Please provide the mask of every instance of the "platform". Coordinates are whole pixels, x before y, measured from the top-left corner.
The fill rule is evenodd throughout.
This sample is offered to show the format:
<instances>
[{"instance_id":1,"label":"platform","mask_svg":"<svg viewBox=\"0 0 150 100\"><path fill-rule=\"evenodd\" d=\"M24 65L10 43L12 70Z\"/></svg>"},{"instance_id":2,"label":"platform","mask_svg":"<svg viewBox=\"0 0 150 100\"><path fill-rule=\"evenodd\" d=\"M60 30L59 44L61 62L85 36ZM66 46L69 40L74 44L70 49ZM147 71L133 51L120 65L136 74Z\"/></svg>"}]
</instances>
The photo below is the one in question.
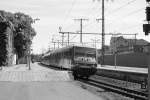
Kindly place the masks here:
<instances>
[{"instance_id":1,"label":"platform","mask_svg":"<svg viewBox=\"0 0 150 100\"><path fill-rule=\"evenodd\" d=\"M126 72L130 72L137 73L148 74L148 68L144 68L132 67L116 66L104 65L103 66L99 65L98 66L97 68L100 69L112 70Z\"/></svg>"},{"instance_id":2,"label":"platform","mask_svg":"<svg viewBox=\"0 0 150 100\"><path fill-rule=\"evenodd\" d=\"M130 67L114 66L105 65L101 66L100 65L98 66L97 75L98 75L107 77L121 80L135 83L141 84L145 83L143 84L147 84L148 73L148 69L146 68L136 68Z\"/></svg>"},{"instance_id":3,"label":"platform","mask_svg":"<svg viewBox=\"0 0 150 100\"><path fill-rule=\"evenodd\" d=\"M73 80L71 80L70 76L69 76L67 71L58 71L43 67L42 67L35 63L31 65L31 70L28 70L28 66L27 68L26 65L19 65L10 67L6 67L1 71L0 72L0 100L105 100L100 97L96 95L95 95L88 91L75 84Z\"/></svg>"}]
</instances>

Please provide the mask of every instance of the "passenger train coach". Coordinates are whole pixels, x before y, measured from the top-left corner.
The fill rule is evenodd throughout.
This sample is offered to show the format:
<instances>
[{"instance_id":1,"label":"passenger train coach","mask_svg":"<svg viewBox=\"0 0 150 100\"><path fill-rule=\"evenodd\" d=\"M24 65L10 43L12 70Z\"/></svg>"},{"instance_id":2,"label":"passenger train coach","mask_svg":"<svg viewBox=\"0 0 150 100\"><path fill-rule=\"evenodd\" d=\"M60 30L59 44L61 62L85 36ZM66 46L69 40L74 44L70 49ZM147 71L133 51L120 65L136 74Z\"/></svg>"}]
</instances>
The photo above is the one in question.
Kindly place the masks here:
<instances>
[{"instance_id":1,"label":"passenger train coach","mask_svg":"<svg viewBox=\"0 0 150 100\"><path fill-rule=\"evenodd\" d=\"M51 52L46 54L42 57L42 61L41 62L42 64L52 66L61 68L71 70L73 74L75 80L76 79L80 77L88 78L90 76L96 73L97 66L96 57L96 49L94 48L85 47L77 46L67 46L69 47L65 47L63 48L57 49Z\"/></svg>"}]
</instances>

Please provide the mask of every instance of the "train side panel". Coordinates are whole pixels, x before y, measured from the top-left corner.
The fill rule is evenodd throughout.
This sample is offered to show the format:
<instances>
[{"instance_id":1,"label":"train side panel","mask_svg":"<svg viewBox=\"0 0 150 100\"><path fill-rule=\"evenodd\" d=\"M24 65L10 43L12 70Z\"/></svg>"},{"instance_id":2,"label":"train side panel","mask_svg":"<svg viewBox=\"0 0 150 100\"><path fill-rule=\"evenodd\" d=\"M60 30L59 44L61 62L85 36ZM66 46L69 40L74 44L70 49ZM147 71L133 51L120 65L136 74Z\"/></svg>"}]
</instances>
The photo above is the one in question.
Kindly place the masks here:
<instances>
[{"instance_id":1,"label":"train side panel","mask_svg":"<svg viewBox=\"0 0 150 100\"><path fill-rule=\"evenodd\" d=\"M45 63L47 65L55 66L55 67L68 69L73 71L73 74L75 78L79 76L86 77L88 77L96 73L96 54L95 54L96 52L94 48L81 47L73 46L68 48L63 48L55 51L50 54L49 55L49 56L44 58L43 63Z\"/></svg>"},{"instance_id":2,"label":"train side panel","mask_svg":"<svg viewBox=\"0 0 150 100\"><path fill-rule=\"evenodd\" d=\"M65 58L61 58L60 60L59 58L58 65L59 67L68 68L66 69L71 69L71 59Z\"/></svg>"}]
</instances>

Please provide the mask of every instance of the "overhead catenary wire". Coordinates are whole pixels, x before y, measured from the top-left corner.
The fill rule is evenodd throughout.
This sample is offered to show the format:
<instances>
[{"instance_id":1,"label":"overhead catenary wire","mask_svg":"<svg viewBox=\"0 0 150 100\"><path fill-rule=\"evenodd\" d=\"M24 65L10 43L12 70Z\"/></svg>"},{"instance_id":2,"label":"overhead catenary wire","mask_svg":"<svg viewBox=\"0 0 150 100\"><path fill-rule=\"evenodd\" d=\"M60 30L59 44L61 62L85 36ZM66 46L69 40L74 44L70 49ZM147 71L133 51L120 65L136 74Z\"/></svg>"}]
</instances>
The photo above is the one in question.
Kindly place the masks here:
<instances>
[{"instance_id":1,"label":"overhead catenary wire","mask_svg":"<svg viewBox=\"0 0 150 100\"><path fill-rule=\"evenodd\" d=\"M76 35L75 35L69 40L72 40L78 36Z\"/></svg>"},{"instance_id":2,"label":"overhead catenary wire","mask_svg":"<svg viewBox=\"0 0 150 100\"><path fill-rule=\"evenodd\" d=\"M105 12L108 13L109 13L109 15L114 13L122 9L123 8L124 8L129 5L135 2L136 1L138 0L132 0L128 2L122 6L119 7L110 12L107 11L105 7ZM88 26L90 23L90 25L95 22L93 22L86 24L84 27L84 28Z\"/></svg>"},{"instance_id":3,"label":"overhead catenary wire","mask_svg":"<svg viewBox=\"0 0 150 100\"><path fill-rule=\"evenodd\" d=\"M120 23L125 20L128 17L138 13L143 10L143 8L136 9L135 11L132 11L128 13L125 13L124 15L121 15L121 16L126 16L126 17L122 17L122 20L119 20L117 16L117 20L114 20L116 24L116 22L120 22ZM130 0L128 3L126 3L127 4L120 7L121 9L118 10L119 11L131 4L133 4L135 1L137 1L137 0ZM97 22L92 22L85 25L84 25L84 28L86 28ZM133 26L133 27L131 26L132 28L128 28L128 30L138 26ZM113 14L113 12L109 14ZM111 11L114 11L115 9ZM69 27L72 27L69 25ZM116 12L117 13L117 11ZM117 9L116 10L117 10ZM107 20L107 19L106 19ZM112 23L113 24L113 23ZM90 25L89 25L90 24ZM107 27L107 26L106 26Z\"/></svg>"},{"instance_id":4,"label":"overhead catenary wire","mask_svg":"<svg viewBox=\"0 0 150 100\"><path fill-rule=\"evenodd\" d=\"M91 11L97 10L96 11L100 9L102 9L96 6L97 5L92 5L90 8L91 10L88 9L86 13L87 13L89 17L89 14L92 15L95 13ZM72 8L70 8L70 11L68 11L68 15L67 14L64 20L65 23L65 21L69 16L70 14L69 13L71 13L72 10L77 2L77 1L73 3L72 4ZM73 24L70 25L66 27L65 28L65 29L73 27ZM85 24L87 25L84 25L85 27L90 24ZM74 1L75 1L76 0L74 0ZM93 23L93 22L92 21L92 23Z\"/></svg>"},{"instance_id":5,"label":"overhead catenary wire","mask_svg":"<svg viewBox=\"0 0 150 100\"><path fill-rule=\"evenodd\" d=\"M124 15L123 14L124 18L121 17L121 19L126 19L128 17L140 12L140 11L144 10L144 7L140 8L131 12L128 13ZM118 16L117 19L119 18Z\"/></svg>"},{"instance_id":6,"label":"overhead catenary wire","mask_svg":"<svg viewBox=\"0 0 150 100\"><path fill-rule=\"evenodd\" d=\"M134 30L136 33L135 29L141 27L139 28L143 28L140 26L143 24L140 24L136 25L123 29L125 31L129 31L134 29Z\"/></svg>"},{"instance_id":7,"label":"overhead catenary wire","mask_svg":"<svg viewBox=\"0 0 150 100\"><path fill-rule=\"evenodd\" d=\"M118 11L122 9L123 8L124 8L129 5L135 2L136 1L138 0L132 0L128 2L124 4L124 5L117 8L111 11L114 11L111 13L110 11L110 14L114 14L113 13ZM76 0L73 0L72 5L67 14L64 21L64 23L66 19L67 19L71 12L76 2ZM83 27L87 27L89 24L92 25L90 24L94 22L92 22L87 24ZM93 9L96 7L91 7ZM71 27L71 25L68 26ZM98 7L98 9L99 9L99 8ZM132 13L132 12L131 11L131 13Z\"/></svg>"},{"instance_id":8,"label":"overhead catenary wire","mask_svg":"<svg viewBox=\"0 0 150 100\"><path fill-rule=\"evenodd\" d=\"M77 1L78 0L72 0L71 6L68 11L65 17L64 18L64 22L63 20L62 26L64 26L64 25L67 21L67 20L69 17Z\"/></svg>"},{"instance_id":9,"label":"overhead catenary wire","mask_svg":"<svg viewBox=\"0 0 150 100\"><path fill-rule=\"evenodd\" d=\"M125 17L122 18L121 16L116 18L118 20L114 20L110 23L108 23L106 24L113 25L111 24L116 25L114 24L118 25L116 23L122 23L123 25L124 20L131 16L133 16L133 15L138 13L143 10L144 10L143 6L142 8L140 8L131 12L127 13L129 14L123 15ZM136 25L133 25L137 27L137 23ZM115 24L113 23L115 22ZM119 20L120 19L122 20ZM138 23L138 25L139 25L139 24ZM131 25L131 27L132 27L132 26Z\"/></svg>"},{"instance_id":10,"label":"overhead catenary wire","mask_svg":"<svg viewBox=\"0 0 150 100\"><path fill-rule=\"evenodd\" d=\"M72 5L68 12L68 13L64 21L64 23L66 19L67 19L71 12L76 2L76 0L74 0L72 3ZM92 23L89 23L83 26L86 27L90 24L90 25L95 22L90 22ZM128 4L129 4L137 0L133 0L127 3ZM96 6L95 6L90 8L93 9L91 11L94 9L98 10L96 8ZM66 28L71 27L71 25L70 25ZM98 9L100 9L99 6ZM90 14L91 14L91 13L90 12Z\"/></svg>"},{"instance_id":11,"label":"overhead catenary wire","mask_svg":"<svg viewBox=\"0 0 150 100\"><path fill-rule=\"evenodd\" d=\"M115 23L120 23L121 20L122 22L129 17L142 11L142 10L144 10L144 7L140 8L136 10L132 11L128 13L129 14L121 15L125 17L122 17L120 16L115 18L115 19L117 19L117 20L109 20L109 21L112 21L111 23L106 23L110 25L113 24L115 22ZM107 19L108 20L108 19ZM119 20L120 19L120 20Z\"/></svg>"},{"instance_id":12,"label":"overhead catenary wire","mask_svg":"<svg viewBox=\"0 0 150 100\"><path fill-rule=\"evenodd\" d=\"M124 17L121 18L121 16L119 18L122 20L119 20L118 17L114 19L117 19L117 20L113 20L113 22L112 23L106 23L110 25L110 24L113 24L114 21L115 23L118 22L120 23L126 19L127 19L128 17L133 16L134 14L136 14L142 11L142 10L144 10L144 7L140 8L130 12L124 15L123 15ZM135 1L137 1L137 0L132 0L126 3L124 6L119 7L120 9L119 10L121 10L121 8L124 8L127 7L128 5L133 4ZM134 26L129 26L129 28L125 28L126 30L129 30L130 29L131 30L132 28L138 27L139 24L138 25L134 25ZM93 24L94 22L92 22L85 25L84 28L87 28ZM116 9L116 10L118 10ZM120 21L121 21L121 22ZM90 24L90 25L89 24ZM89 25L89 26L88 25Z\"/></svg>"},{"instance_id":13,"label":"overhead catenary wire","mask_svg":"<svg viewBox=\"0 0 150 100\"><path fill-rule=\"evenodd\" d=\"M123 8L124 8L129 5L135 2L136 1L138 0L132 0L128 2L123 5L121 5L121 6L117 8L112 10L113 11L108 11L106 7L105 8L106 16L108 12L109 15L114 13L122 9ZM96 14L101 11L99 10L95 12ZM103 9L101 8L103 7L99 8L97 9ZM111 0L113 1L114 1L116 0ZM109 1L110 1L110 0L106 0ZM98 0L100 1L102 0ZM124 3L123 1L122 3ZM90 12L89 14L91 14ZM125 0L125 1L126 1L127 0Z\"/></svg>"},{"instance_id":14,"label":"overhead catenary wire","mask_svg":"<svg viewBox=\"0 0 150 100\"><path fill-rule=\"evenodd\" d=\"M138 0L132 0L123 5L111 11L105 13L108 13L105 15L110 14L108 15L113 14L128 6L131 4L132 4L136 1Z\"/></svg>"},{"instance_id":15,"label":"overhead catenary wire","mask_svg":"<svg viewBox=\"0 0 150 100\"><path fill-rule=\"evenodd\" d=\"M136 10L130 12L126 14L115 18L116 19L118 20L114 20L110 23L106 23L108 24L109 24L109 25L114 23L115 21L115 23L118 22L120 23L120 21L123 21L128 18L128 17L140 12L140 11L144 10L144 7L140 8ZM127 3L128 5L136 1L137 0L133 0ZM109 21L111 21L110 19ZM122 17L123 16L125 17ZM120 20L119 21L119 19L120 19Z\"/></svg>"}]
</instances>

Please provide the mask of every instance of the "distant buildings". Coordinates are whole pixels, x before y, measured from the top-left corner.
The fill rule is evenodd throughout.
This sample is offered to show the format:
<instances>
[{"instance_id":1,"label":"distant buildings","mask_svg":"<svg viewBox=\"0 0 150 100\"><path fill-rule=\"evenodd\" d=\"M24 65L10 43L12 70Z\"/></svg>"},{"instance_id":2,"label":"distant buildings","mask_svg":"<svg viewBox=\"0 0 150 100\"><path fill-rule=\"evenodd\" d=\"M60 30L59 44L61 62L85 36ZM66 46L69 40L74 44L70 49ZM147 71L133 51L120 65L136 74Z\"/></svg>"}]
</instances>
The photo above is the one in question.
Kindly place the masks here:
<instances>
[{"instance_id":1,"label":"distant buildings","mask_svg":"<svg viewBox=\"0 0 150 100\"><path fill-rule=\"evenodd\" d=\"M118 37L112 37L110 41L110 51L111 53L120 52L147 52L145 51L146 49L146 48L149 44L149 42L143 39L126 39L122 36Z\"/></svg>"},{"instance_id":2,"label":"distant buildings","mask_svg":"<svg viewBox=\"0 0 150 100\"><path fill-rule=\"evenodd\" d=\"M110 44L110 45L111 46L105 45L104 50L105 48L105 54L110 54L121 53L136 52L148 52L148 46L150 46L150 43L147 41L143 39L127 39L122 36L118 37L111 37ZM101 55L101 50L98 50L98 54Z\"/></svg>"}]
</instances>

